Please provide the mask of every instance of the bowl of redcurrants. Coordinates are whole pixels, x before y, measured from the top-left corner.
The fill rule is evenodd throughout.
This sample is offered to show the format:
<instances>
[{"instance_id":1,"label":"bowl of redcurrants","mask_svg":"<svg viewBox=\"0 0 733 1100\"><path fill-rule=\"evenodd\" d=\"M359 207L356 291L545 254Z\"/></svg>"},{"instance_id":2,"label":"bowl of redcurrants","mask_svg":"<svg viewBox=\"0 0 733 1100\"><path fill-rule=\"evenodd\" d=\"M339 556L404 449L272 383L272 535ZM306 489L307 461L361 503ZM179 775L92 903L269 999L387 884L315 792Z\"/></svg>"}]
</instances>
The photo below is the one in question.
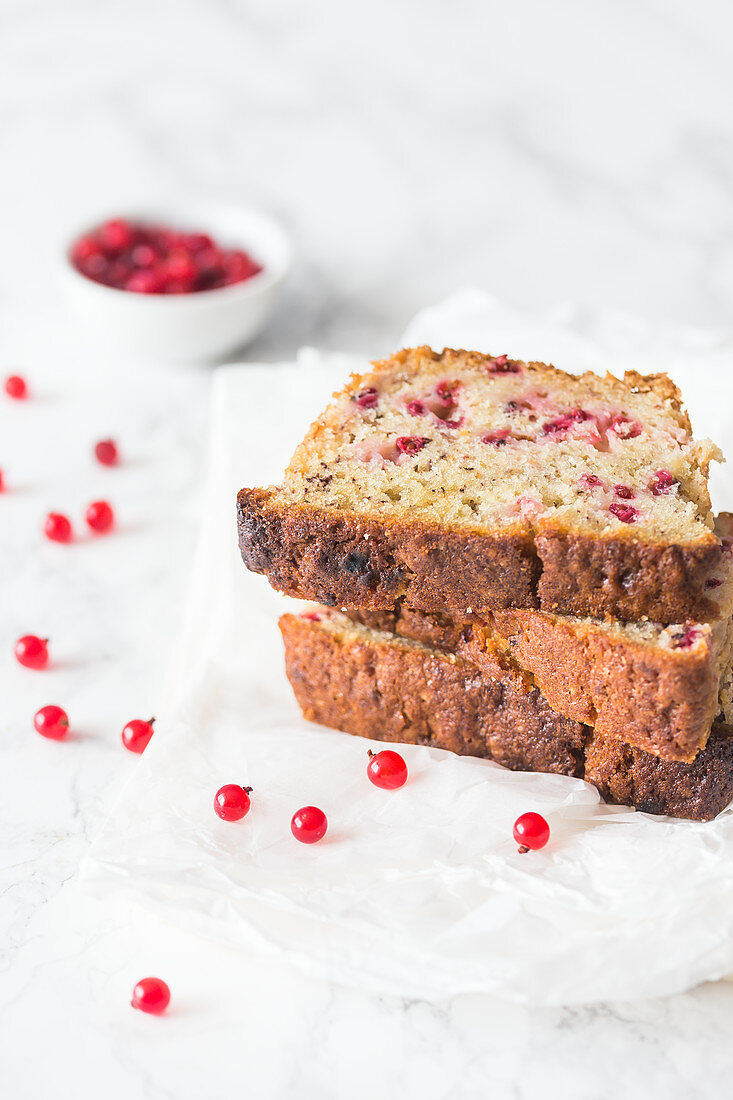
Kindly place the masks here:
<instances>
[{"instance_id":1,"label":"bowl of redcurrants","mask_svg":"<svg viewBox=\"0 0 733 1100\"><path fill-rule=\"evenodd\" d=\"M122 352L155 360L212 361L233 353L255 338L270 317L291 262L290 245L284 232L270 217L250 209L208 203L181 208L169 204L163 209L133 210L92 221L73 234L64 250L64 277L71 299L86 322L107 344Z\"/></svg>"}]
</instances>

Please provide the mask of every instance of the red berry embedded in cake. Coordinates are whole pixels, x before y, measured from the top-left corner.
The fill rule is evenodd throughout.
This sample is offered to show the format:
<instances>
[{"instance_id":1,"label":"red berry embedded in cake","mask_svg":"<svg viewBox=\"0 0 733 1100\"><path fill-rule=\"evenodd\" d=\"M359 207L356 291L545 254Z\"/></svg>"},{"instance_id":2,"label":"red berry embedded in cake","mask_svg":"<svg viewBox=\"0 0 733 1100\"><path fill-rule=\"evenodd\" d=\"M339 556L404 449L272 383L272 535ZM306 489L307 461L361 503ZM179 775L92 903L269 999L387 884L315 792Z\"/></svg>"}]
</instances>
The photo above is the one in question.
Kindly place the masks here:
<instances>
[{"instance_id":1,"label":"red berry embedded in cake","mask_svg":"<svg viewBox=\"0 0 733 1100\"><path fill-rule=\"evenodd\" d=\"M575 409L543 424L543 432L547 435L560 435L572 429L575 425L592 419L592 415L581 409Z\"/></svg>"},{"instance_id":2,"label":"red berry embedded in cake","mask_svg":"<svg viewBox=\"0 0 733 1100\"><path fill-rule=\"evenodd\" d=\"M132 720L125 725L122 731L121 737L124 747L133 753L140 754L144 751L153 736L155 719L152 718L148 721L136 719Z\"/></svg>"},{"instance_id":3,"label":"red berry embedded in cake","mask_svg":"<svg viewBox=\"0 0 733 1100\"><path fill-rule=\"evenodd\" d=\"M622 414L617 414L612 417L609 426L609 430L613 431L620 439L632 439L636 438L641 434L642 426L637 422Z\"/></svg>"},{"instance_id":4,"label":"red berry embedded in cake","mask_svg":"<svg viewBox=\"0 0 733 1100\"><path fill-rule=\"evenodd\" d=\"M461 384L460 381L449 381L445 380L438 383L435 388L435 394L439 401L447 405L455 405L455 395Z\"/></svg>"},{"instance_id":5,"label":"red berry embedded in cake","mask_svg":"<svg viewBox=\"0 0 733 1100\"><path fill-rule=\"evenodd\" d=\"M65 711L57 705L47 705L38 710L34 717L34 726L37 732L48 739L61 740L67 735L69 728L69 720Z\"/></svg>"},{"instance_id":6,"label":"red berry embedded in cake","mask_svg":"<svg viewBox=\"0 0 733 1100\"><path fill-rule=\"evenodd\" d=\"M91 503L88 507L85 514L86 522L90 529L96 533L105 533L110 530L114 523L114 512L108 502L102 500Z\"/></svg>"},{"instance_id":7,"label":"red berry embedded in cake","mask_svg":"<svg viewBox=\"0 0 733 1100\"><path fill-rule=\"evenodd\" d=\"M415 399L407 402L406 405L407 412L411 415L416 416L420 416L425 415L426 410L424 404L420 401Z\"/></svg>"},{"instance_id":8,"label":"red berry embedded in cake","mask_svg":"<svg viewBox=\"0 0 733 1100\"><path fill-rule=\"evenodd\" d=\"M550 829L545 817L535 812L528 812L519 816L513 825L513 837L518 844L520 853L525 853L530 850L538 850L546 846L550 838Z\"/></svg>"},{"instance_id":9,"label":"red berry embedded in cake","mask_svg":"<svg viewBox=\"0 0 733 1100\"><path fill-rule=\"evenodd\" d=\"M354 402L359 408L370 409L375 407L378 403L378 391L374 388L367 388L360 393L355 395Z\"/></svg>"},{"instance_id":10,"label":"red berry embedded in cake","mask_svg":"<svg viewBox=\"0 0 733 1100\"><path fill-rule=\"evenodd\" d=\"M605 484L602 479L593 474L587 473L581 476L578 481L579 486L583 489L594 489L596 488L605 489Z\"/></svg>"},{"instance_id":11,"label":"red berry embedded in cake","mask_svg":"<svg viewBox=\"0 0 733 1100\"><path fill-rule=\"evenodd\" d=\"M411 456L416 455L429 441L427 438L415 436L401 436L396 439L395 445L399 453Z\"/></svg>"},{"instance_id":12,"label":"red berry embedded in cake","mask_svg":"<svg viewBox=\"0 0 733 1100\"><path fill-rule=\"evenodd\" d=\"M170 1001L170 990L166 982L159 978L153 977L148 977L140 980L134 987L131 1002L132 1007L147 1014L160 1015L168 1008Z\"/></svg>"},{"instance_id":13,"label":"red berry embedded in cake","mask_svg":"<svg viewBox=\"0 0 733 1100\"><path fill-rule=\"evenodd\" d=\"M608 511L622 522L629 524L635 523L639 517L639 511L634 507L630 505L624 505L613 501L609 506Z\"/></svg>"},{"instance_id":14,"label":"red berry embedded in cake","mask_svg":"<svg viewBox=\"0 0 733 1100\"><path fill-rule=\"evenodd\" d=\"M498 446L503 446L507 444L512 437L511 432L507 429L504 429L488 434L482 437L482 443Z\"/></svg>"},{"instance_id":15,"label":"red berry embedded in cake","mask_svg":"<svg viewBox=\"0 0 733 1100\"><path fill-rule=\"evenodd\" d=\"M94 452L97 461L101 464L107 466L113 466L117 464L119 460L118 448L112 439L102 440L95 444Z\"/></svg>"},{"instance_id":16,"label":"red berry embedded in cake","mask_svg":"<svg viewBox=\"0 0 733 1100\"><path fill-rule=\"evenodd\" d=\"M71 524L65 515L58 513L49 513L44 522L44 533L49 540L61 543L66 543L70 542L73 536Z\"/></svg>"},{"instance_id":17,"label":"red berry embedded in cake","mask_svg":"<svg viewBox=\"0 0 733 1100\"><path fill-rule=\"evenodd\" d=\"M246 816L251 806L250 794L253 788L232 784L226 784L217 791L214 800L214 808L217 815L223 820L229 822L239 821Z\"/></svg>"},{"instance_id":18,"label":"red berry embedded in cake","mask_svg":"<svg viewBox=\"0 0 733 1100\"><path fill-rule=\"evenodd\" d=\"M28 397L28 389L26 381L23 377L16 375L11 375L5 379L4 386L7 395L16 400L22 400Z\"/></svg>"},{"instance_id":19,"label":"red berry embedded in cake","mask_svg":"<svg viewBox=\"0 0 733 1100\"><path fill-rule=\"evenodd\" d=\"M487 369L490 373L521 373L521 367L519 363L510 359L504 354L493 359L488 362Z\"/></svg>"},{"instance_id":20,"label":"red berry embedded in cake","mask_svg":"<svg viewBox=\"0 0 733 1100\"><path fill-rule=\"evenodd\" d=\"M654 496L664 495L671 492L677 487L679 483L669 470L658 470L649 485L649 489Z\"/></svg>"},{"instance_id":21,"label":"red berry embedded in cake","mask_svg":"<svg viewBox=\"0 0 733 1100\"><path fill-rule=\"evenodd\" d=\"M674 648L685 649L693 647L696 643L703 636L700 628L695 625L684 627L677 633L672 636L672 641Z\"/></svg>"},{"instance_id":22,"label":"red berry embedded in cake","mask_svg":"<svg viewBox=\"0 0 733 1100\"><path fill-rule=\"evenodd\" d=\"M621 499L634 499L636 494L629 486L623 485L614 485L613 488L614 494Z\"/></svg>"},{"instance_id":23,"label":"red berry embedded in cake","mask_svg":"<svg viewBox=\"0 0 733 1100\"><path fill-rule=\"evenodd\" d=\"M389 790L398 789L404 785L408 777L408 770L404 759L400 754L392 750L383 750L376 754L369 750L369 761L367 767L367 776L375 786Z\"/></svg>"},{"instance_id":24,"label":"red berry embedded in cake","mask_svg":"<svg viewBox=\"0 0 733 1100\"><path fill-rule=\"evenodd\" d=\"M34 635L27 635L19 638L15 644L14 650L16 658L20 664L27 668L38 670L45 668L48 662L48 640Z\"/></svg>"},{"instance_id":25,"label":"red berry embedded in cake","mask_svg":"<svg viewBox=\"0 0 733 1100\"><path fill-rule=\"evenodd\" d=\"M327 819L325 813L320 809L314 806L307 806L298 810L293 816L291 822L291 831L296 840L306 844L312 844L321 840L327 831Z\"/></svg>"}]
</instances>

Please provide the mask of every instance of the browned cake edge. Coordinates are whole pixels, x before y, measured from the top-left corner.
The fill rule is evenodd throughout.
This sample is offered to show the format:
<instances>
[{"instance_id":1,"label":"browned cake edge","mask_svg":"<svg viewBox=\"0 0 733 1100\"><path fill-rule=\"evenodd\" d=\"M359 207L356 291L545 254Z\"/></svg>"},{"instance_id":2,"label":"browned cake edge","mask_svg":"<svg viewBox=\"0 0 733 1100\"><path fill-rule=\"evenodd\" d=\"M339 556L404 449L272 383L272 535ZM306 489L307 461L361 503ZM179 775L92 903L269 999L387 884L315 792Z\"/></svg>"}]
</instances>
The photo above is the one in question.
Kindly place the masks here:
<instances>
[{"instance_id":1,"label":"browned cake edge","mask_svg":"<svg viewBox=\"0 0 733 1100\"><path fill-rule=\"evenodd\" d=\"M285 645L286 672L304 716L314 722L374 740L432 745L462 754L489 758L514 770L547 771L584 778L597 786L606 800L646 811L697 820L710 820L727 806L733 796L733 730L716 724L707 746L690 762L666 761L617 740L593 733L590 728L555 714L539 691L497 664L493 675L481 672L462 658L404 643L399 638L345 631L333 632L303 616L285 614L279 622Z\"/></svg>"},{"instance_id":2,"label":"browned cake edge","mask_svg":"<svg viewBox=\"0 0 733 1100\"><path fill-rule=\"evenodd\" d=\"M602 619L607 616L629 621L645 618L661 623L711 619L717 606L705 595L704 582L720 558L720 541L711 532L686 545L636 541L633 537L589 537L549 531L534 539L528 527L490 535L415 521L375 520L346 511L323 509L286 500L274 489L242 489L237 497L239 545L246 567L266 575L272 586L284 593L332 606L388 611L400 598L419 611L445 611L457 620L473 613L486 617L494 610L509 607L531 608Z\"/></svg>"},{"instance_id":3,"label":"browned cake edge","mask_svg":"<svg viewBox=\"0 0 733 1100\"><path fill-rule=\"evenodd\" d=\"M490 622L451 620L448 616L414 611L402 604L390 612L345 611L355 621L462 656L490 675L498 660L505 667L527 676L528 682L539 689L552 708L561 715L592 726L599 735L615 737L667 760L691 761L707 741L713 719L719 713L717 653L708 635L690 651L664 649L614 635L590 624L530 610L513 609L494 612Z\"/></svg>"},{"instance_id":4,"label":"browned cake edge","mask_svg":"<svg viewBox=\"0 0 733 1100\"><path fill-rule=\"evenodd\" d=\"M585 622L574 622L540 612L498 611L491 627L475 627L468 640L460 643L461 652L481 666L483 650L497 645L497 630L521 668L530 673L535 684L556 711L592 726L599 735L617 738L664 759L691 761L708 740L712 722L720 710L719 691L718 643L714 645L709 633L689 650L669 649L614 635Z\"/></svg>"}]
</instances>

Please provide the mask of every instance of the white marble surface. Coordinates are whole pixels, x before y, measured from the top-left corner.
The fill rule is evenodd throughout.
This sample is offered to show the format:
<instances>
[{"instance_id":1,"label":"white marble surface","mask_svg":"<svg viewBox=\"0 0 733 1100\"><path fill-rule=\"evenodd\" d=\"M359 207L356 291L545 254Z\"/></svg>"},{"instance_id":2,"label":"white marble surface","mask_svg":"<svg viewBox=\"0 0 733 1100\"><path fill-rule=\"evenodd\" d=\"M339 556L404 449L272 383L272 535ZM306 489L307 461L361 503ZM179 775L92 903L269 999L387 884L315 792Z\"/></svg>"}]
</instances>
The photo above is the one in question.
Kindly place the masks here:
<instances>
[{"instance_id":1,"label":"white marble surface","mask_svg":"<svg viewBox=\"0 0 733 1100\"><path fill-rule=\"evenodd\" d=\"M0 100L2 107L0 350L3 371L22 367L38 396L25 407L0 401L0 464L11 487L1 504L0 741L0 1088L7 1097L129 1097L217 1100L237 1090L264 1097L517 1097L718 1096L729 1092L728 1044L733 1036L733 992L726 982L661 1002L534 1012L470 996L442 1005L381 1001L313 983L270 962L219 953L141 916L122 927L115 914L78 906L74 878L79 859L135 761L119 747L119 728L128 717L153 712L163 690L193 548L209 371L126 362L110 347L89 346L58 295L51 264L58 235L81 214L134 193L211 194L256 201L280 217L295 237L300 260L275 323L248 354L259 359L288 355L302 342L378 354L389 350L415 308L470 281L529 307L566 299L605 303L664 321L731 327L733 208L733 21L728 4L613 0L502 5L471 0L359 4L227 1L106 3L5 0L1 5ZM73 510L105 493L121 514L118 535L65 548L41 543L37 524L48 507ZM126 1003L132 983L145 972L161 972L173 985L177 1007L158 1022L132 1013ZM32 629L51 634L58 665L42 677L16 667L8 653L15 636ZM67 744L43 743L30 728L35 707L53 700L67 706L79 734ZM118 436L128 461L116 472L92 466L88 445L106 433Z\"/></svg>"}]
</instances>

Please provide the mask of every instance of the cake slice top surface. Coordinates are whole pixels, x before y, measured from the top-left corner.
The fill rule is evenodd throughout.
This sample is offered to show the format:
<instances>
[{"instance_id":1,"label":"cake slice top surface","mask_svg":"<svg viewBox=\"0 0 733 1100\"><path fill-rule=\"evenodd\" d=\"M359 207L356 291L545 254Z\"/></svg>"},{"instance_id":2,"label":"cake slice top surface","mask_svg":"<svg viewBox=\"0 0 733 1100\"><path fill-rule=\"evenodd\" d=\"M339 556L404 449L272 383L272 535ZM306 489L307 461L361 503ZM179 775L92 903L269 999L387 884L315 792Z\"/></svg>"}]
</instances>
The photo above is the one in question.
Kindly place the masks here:
<instances>
[{"instance_id":1,"label":"cake slice top surface","mask_svg":"<svg viewBox=\"0 0 733 1100\"><path fill-rule=\"evenodd\" d=\"M291 501L389 519L410 519L483 531L500 527L541 532L557 526L586 533L680 542L712 539L713 520L707 486L709 461L723 458L711 441L695 442L676 387L666 375L570 375L545 364L447 349L439 354L425 347L404 350L374 365L369 373L353 376L311 428L286 471L282 491Z\"/></svg>"}]
</instances>

